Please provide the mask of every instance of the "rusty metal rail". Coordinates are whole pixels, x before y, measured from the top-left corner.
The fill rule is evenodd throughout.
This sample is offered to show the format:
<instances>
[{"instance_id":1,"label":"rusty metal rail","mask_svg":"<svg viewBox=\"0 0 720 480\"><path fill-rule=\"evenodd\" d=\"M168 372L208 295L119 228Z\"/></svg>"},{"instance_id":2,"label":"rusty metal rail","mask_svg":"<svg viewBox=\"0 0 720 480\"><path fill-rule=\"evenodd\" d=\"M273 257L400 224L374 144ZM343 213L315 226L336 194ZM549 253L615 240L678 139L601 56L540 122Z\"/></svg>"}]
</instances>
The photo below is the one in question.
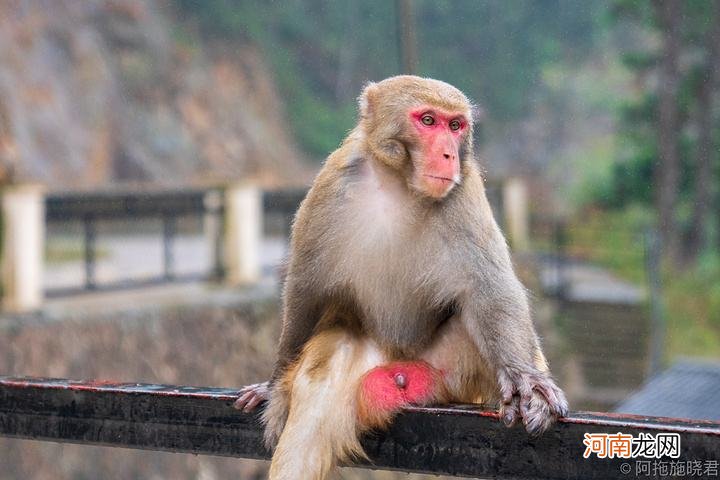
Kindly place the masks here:
<instances>
[{"instance_id":1,"label":"rusty metal rail","mask_svg":"<svg viewBox=\"0 0 720 480\"><path fill-rule=\"evenodd\" d=\"M593 479L634 478L634 459L583 458L585 433L621 433L630 434L672 432L680 434L680 458L665 461L720 461L720 422L693 422L674 419L588 413L573 413L540 438L531 438L519 427L508 429L500 424L495 413L476 406L454 406L438 408L410 408L397 419L389 431L369 436L363 442L372 461L371 468L508 479ZM229 389L101 382L78 382L60 379L0 377L0 435L30 439L264 459L270 456L261 443L261 428L256 415L242 414L231 407L238 391Z\"/></svg>"}]
</instances>

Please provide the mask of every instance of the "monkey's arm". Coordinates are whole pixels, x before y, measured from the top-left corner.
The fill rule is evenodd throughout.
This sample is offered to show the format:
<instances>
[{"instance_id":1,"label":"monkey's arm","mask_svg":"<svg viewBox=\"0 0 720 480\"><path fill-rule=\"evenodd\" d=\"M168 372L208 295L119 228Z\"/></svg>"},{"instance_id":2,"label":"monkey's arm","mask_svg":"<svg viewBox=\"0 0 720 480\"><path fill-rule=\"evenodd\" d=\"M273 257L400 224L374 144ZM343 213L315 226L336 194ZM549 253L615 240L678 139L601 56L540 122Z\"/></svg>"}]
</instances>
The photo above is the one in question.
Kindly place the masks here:
<instances>
[{"instance_id":1,"label":"monkey's arm","mask_svg":"<svg viewBox=\"0 0 720 480\"><path fill-rule=\"evenodd\" d=\"M322 305L318 287L311 274L315 271L314 262L318 257L315 247L320 241L312 237L321 230L313 227L313 216L308 213L319 208L314 186L299 208L293 228L291 247L291 255L283 289L283 314L281 335L278 350L278 357L270 381L247 386L240 390L238 399L234 404L235 408L250 412L263 401L269 399L274 382L282 377L287 368L298 356L302 348L313 332L322 312ZM323 176L322 171L319 180Z\"/></svg>"},{"instance_id":2,"label":"monkey's arm","mask_svg":"<svg viewBox=\"0 0 720 480\"><path fill-rule=\"evenodd\" d=\"M283 315L281 335L278 348L278 356L271 379L271 383L280 378L291 363L297 358L306 342L313 334L322 314L325 303L327 252L328 248L322 246L328 244L327 238L333 235L327 224L332 224L333 215L332 209L328 209L328 197L337 181L331 174L332 156L318 176L306 199L302 202L293 225L291 244L291 253L283 291Z\"/></svg>"},{"instance_id":3,"label":"monkey's arm","mask_svg":"<svg viewBox=\"0 0 720 480\"><path fill-rule=\"evenodd\" d=\"M466 292L466 297L462 303L461 317L486 362L495 368L501 403L501 412L504 423L511 425L521 418L530 434L537 434L547 429L558 416L566 415L568 407L564 394L557 386L550 375L531 318L525 289L514 274L504 242L496 242L499 251L492 252L483 263L482 271L475 274L471 290Z\"/></svg>"},{"instance_id":4,"label":"monkey's arm","mask_svg":"<svg viewBox=\"0 0 720 480\"><path fill-rule=\"evenodd\" d=\"M271 379L271 383L280 378L291 363L296 359L304 345L313 333L322 313L322 303L317 294L299 274L291 271L288 275L285 286L282 329L278 349L278 356Z\"/></svg>"},{"instance_id":5,"label":"monkey's arm","mask_svg":"<svg viewBox=\"0 0 720 480\"><path fill-rule=\"evenodd\" d=\"M263 401L269 399L273 383L282 377L288 367L298 356L302 348L313 332L321 313L320 304L314 299L313 292L308 291L305 284L290 272L286 280L284 294L283 320L277 360L270 381L257 384L249 385L240 390L239 397L234 404L235 408L248 412L252 410Z\"/></svg>"}]
</instances>

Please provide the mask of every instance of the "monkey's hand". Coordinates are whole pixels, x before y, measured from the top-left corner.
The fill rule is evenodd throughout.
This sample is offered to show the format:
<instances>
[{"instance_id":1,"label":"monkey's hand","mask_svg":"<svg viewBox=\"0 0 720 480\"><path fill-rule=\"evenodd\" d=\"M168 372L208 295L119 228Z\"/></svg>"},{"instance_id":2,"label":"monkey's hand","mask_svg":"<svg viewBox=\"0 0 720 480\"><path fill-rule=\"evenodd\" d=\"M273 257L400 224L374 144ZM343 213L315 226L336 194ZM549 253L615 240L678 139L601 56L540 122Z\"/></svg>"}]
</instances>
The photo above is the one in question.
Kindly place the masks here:
<instances>
[{"instance_id":1,"label":"monkey's hand","mask_svg":"<svg viewBox=\"0 0 720 480\"><path fill-rule=\"evenodd\" d=\"M553 424L558 417L568 415L568 404L564 394L548 374L539 371L529 372L510 372L504 371L499 373L499 386L502 404L500 410L500 415L504 423L509 427L521 419L528 433L534 436L542 433Z\"/></svg>"},{"instance_id":2,"label":"monkey's hand","mask_svg":"<svg viewBox=\"0 0 720 480\"><path fill-rule=\"evenodd\" d=\"M254 384L243 387L239 392L239 398L234 402L233 407L247 413L252 412L260 403L269 399L270 395L270 386L268 381L262 383Z\"/></svg>"}]
</instances>

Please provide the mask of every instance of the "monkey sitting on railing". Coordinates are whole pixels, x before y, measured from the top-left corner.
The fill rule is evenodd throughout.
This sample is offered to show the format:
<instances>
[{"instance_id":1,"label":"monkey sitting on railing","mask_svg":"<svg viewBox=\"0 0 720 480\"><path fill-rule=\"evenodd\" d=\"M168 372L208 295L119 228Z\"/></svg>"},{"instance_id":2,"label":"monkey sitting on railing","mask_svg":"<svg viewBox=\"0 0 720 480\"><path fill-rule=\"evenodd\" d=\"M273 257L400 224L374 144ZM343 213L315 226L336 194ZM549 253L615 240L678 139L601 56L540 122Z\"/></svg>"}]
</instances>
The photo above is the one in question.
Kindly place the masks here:
<instances>
[{"instance_id":1,"label":"monkey sitting on railing","mask_svg":"<svg viewBox=\"0 0 720 480\"><path fill-rule=\"evenodd\" d=\"M463 93L442 81L402 75L367 85L360 98L360 121L336 151L330 155L298 211L292 230L290 258L284 288L283 324L277 364L271 382L245 387L235 406L249 412L265 399L266 442L275 448L270 471L271 479L325 478L338 462L364 456L358 437L368 429L385 427L402 405L499 401L501 418L509 425L521 420L530 434L539 434L568 411L565 396L552 380L530 317L526 293L513 270L506 243L492 215L474 156L472 107Z\"/></svg>"}]
</instances>

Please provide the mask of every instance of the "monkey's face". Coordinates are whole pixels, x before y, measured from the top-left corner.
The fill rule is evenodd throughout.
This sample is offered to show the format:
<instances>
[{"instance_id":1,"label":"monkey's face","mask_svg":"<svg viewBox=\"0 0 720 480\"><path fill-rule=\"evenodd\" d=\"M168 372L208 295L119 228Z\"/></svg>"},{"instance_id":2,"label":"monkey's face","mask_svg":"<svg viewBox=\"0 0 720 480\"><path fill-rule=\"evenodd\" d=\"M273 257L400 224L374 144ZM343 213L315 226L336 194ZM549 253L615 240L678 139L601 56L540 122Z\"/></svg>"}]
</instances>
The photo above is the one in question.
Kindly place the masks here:
<instances>
[{"instance_id":1,"label":"monkey's face","mask_svg":"<svg viewBox=\"0 0 720 480\"><path fill-rule=\"evenodd\" d=\"M412 76L397 76L367 86L360 98L361 123L370 150L376 159L399 173L406 181L408 188L420 195L435 200L442 200L461 182L463 156L472 156L472 119L470 102L459 90L444 82Z\"/></svg>"},{"instance_id":2,"label":"monkey's face","mask_svg":"<svg viewBox=\"0 0 720 480\"><path fill-rule=\"evenodd\" d=\"M469 121L462 112L445 110L431 105L423 105L418 108L411 109L408 113L408 121L414 134L416 147L409 150L412 163L413 174L410 184L411 188L422 194L435 199L443 199L461 180L460 158L461 146L466 138Z\"/></svg>"}]
</instances>

